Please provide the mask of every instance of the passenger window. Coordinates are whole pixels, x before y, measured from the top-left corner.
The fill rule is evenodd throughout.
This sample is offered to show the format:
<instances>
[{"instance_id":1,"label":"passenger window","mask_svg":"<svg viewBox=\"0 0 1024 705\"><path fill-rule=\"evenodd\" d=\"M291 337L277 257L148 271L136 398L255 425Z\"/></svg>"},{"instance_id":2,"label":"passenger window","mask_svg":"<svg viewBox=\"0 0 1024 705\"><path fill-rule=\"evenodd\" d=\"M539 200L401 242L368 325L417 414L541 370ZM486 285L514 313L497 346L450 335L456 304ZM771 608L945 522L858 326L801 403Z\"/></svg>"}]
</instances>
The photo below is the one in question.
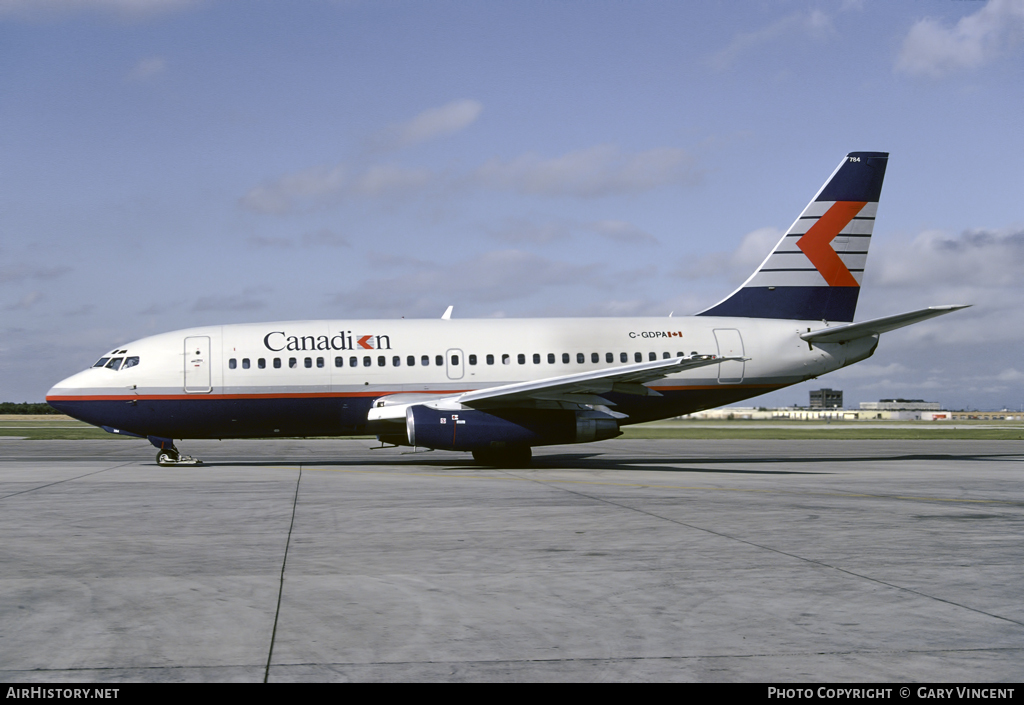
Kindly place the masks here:
<instances>
[{"instance_id":1,"label":"passenger window","mask_svg":"<svg viewBox=\"0 0 1024 705\"><path fill-rule=\"evenodd\" d=\"M533 354L533 363L536 364L540 364L541 362L541 358L540 354Z\"/></svg>"},{"instance_id":2,"label":"passenger window","mask_svg":"<svg viewBox=\"0 0 1024 705\"><path fill-rule=\"evenodd\" d=\"M511 359L509 354L502 354L502 364L504 365L508 365L511 363Z\"/></svg>"},{"instance_id":3,"label":"passenger window","mask_svg":"<svg viewBox=\"0 0 1024 705\"><path fill-rule=\"evenodd\" d=\"M323 357L318 357L316 361L317 365L317 368L323 368L325 365L325 361Z\"/></svg>"},{"instance_id":4,"label":"passenger window","mask_svg":"<svg viewBox=\"0 0 1024 705\"><path fill-rule=\"evenodd\" d=\"M470 354L468 357L468 363L475 366L477 363L477 356L474 354Z\"/></svg>"},{"instance_id":5,"label":"passenger window","mask_svg":"<svg viewBox=\"0 0 1024 705\"><path fill-rule=\"evenodd\" d=\"M570 357L568 353L563 353L562 356L562 363L567 365L570 361Z\"/></svg>"},{"instance_id":6,"label":"passenger window","mask_svg":"<svg viewBox=\"0 0 1024 705\"><path fill-rule=\"evenodd\" d=\"M628 353L624 352L620 352L620 362L625 363L629 362L628 361Z\"/></svg>"},{"instance_id":7,"label":"passenger window","mask_svg":"<svg viewBox=\"0 0 1024 705\"><path fill-rule=\"evenodd\" d=\"M339 368L344 366L344 358L340 356L336 356L334 360L335 368Z\"/></svg>"},{"instance_id":8,"label":"passenger window","mask_svg":"<svg viewBox=\"0 0 1024 705\"><path fill-rule=\"evenodd\" d=\"M305 368L312 368L312 359L308 357L307 357L305 358L304 359L304 364Z\"/></svg>"},{"instance_id":9,"label":"passenger window","mask_svg":"<svg viewBox=\"0 0 1024 705\"><path fill-rule=\"evenodd\" d=\"M399 367L401 364L401 360L400 356L393 356L393 358L392 363L394 367Z\"/></svg>"},{"instance_id":10,"label":"passenger window","mask_svg":"<svg viewBox=\"0 0 1024 705\"><path fill-rule=\"evenodd\" d=\"M430 359L428 355L422 355L421 358L421 365L424 366L429 366L430 362Z\"/></svg>"},{"instance_id":11,"label":"passenger window","mask_svg":"<svg viewBox=\"0 0 1024 705\"><path fill-rule=\"evenodd\" d=\"M294 358L289 358L289 368L292 369L297 368L297 359L293 357Z\"/></svg>"},{"instance_id":12,"label":"passenger window","mask_svg":"<svg viewBox=\"0 0 1024 705\"><path fill-rule=\"evenodd\" d=\"M92 366L95 367L104 367L110 359L109 357L102 357Z\"/></svg>"},{"instance_id":13,"label":"passenger window","mask_svg":"<svg viewBox=\"0 0 1024 705\"><path fill-rule=\"evenodd\" d=\"M435 358L435 364L438 366L443 366L444 362L443 355L436 355Z\"/></svg>"},{"instance_id":14,"label":"passenger window","mask_svg":"<svg viewBox=\"0 0 1024 705\"><path fill-rule=\"evenodd\" d=\"M600 362L600 358L599 353L593 352L591 355L591 362L594 363L598 363Z\"/></svg>"},{"instance_id":15,"label":"passenger window","mask_svg":"<svg viewBox=\"0 0 1024 705\"><path fill-rule=\"evenodd\" d=\"M551 353L547 353L547 360L548 364L553 364L557 361L556 360L555 354Z\"/></svg>"},{"instance_id":16,"label":"passenger window","mask_svg":"<svg viewBox=\"0 0 1024 705\"><path fill-rule=\"evenodd\" d=\"M643 357L641 352L636 352L634 356L634 357L635 362L639 362L638 363L643 361Z\"/></svg>"},{"instance_id":17,"label":"passenger window","mask_svg":"<svg viewBox=\"0 0 1024 705\"><path fill-rule=\"evenodd\" d=\"M259 358L257 362L258 368L261 369L265 369L266 367L266 360L263 358Z\"/></svg>"},{"instance_id":18,"label":"passenger window","mask_svg":"<svg viewBox=\"0 0 1024 705\"><path fill-rule=\"evenodd\" d=\"M494 355L489 353L486 357L486 362L489 366L494 364Z\"/></svg>"},{"instance_id":19,"label":"passenger window","mask_svg":"<svg viewBox=\"0 0 1024 705\"><path fill-rule=\"evenodd\" d=\"M517 360L518 364L522 365L526 363L526 359L525 354L521 353L517 355Z\"/></svg>"},{"instance_id":20,"label":"passenger window","mask_svg":"<svg viewBox=\"0 0 1024 705\"><path fill-rule=\"evenodd\" d=\"M273 366L276 370L281 368L281 362L280 358L274 358L273 362Z\"/></svg>"},{"instance_id":21,"label":"passenger window","mask_svg":"<svg viewBox=\"0 0 1024 705\"><path fill-rule=\"evenodd\" d=\"M407 365L411 367L411 366L415 366L415 356L411 355L407 356Z\"/></svg>"},{"instance_id":22,"label":"passenger window","mask_svg":"<svg viewBox=\"0 0 1024 705\"><path fill-rule=\"evenodd\" d=\"M684 353L682 352L677 352L676 355L676 357L685 357Z\"/></svg>"},{"instance_id":23,"label":"passenger window","mask_svg":"<svg viewBox=\"0 0 1024 705\"><path fill-rule=\"evenodd\" d=\"M459 356L457 355L452 355L451 358L451 362L452 366L458 366L459 364Z\"/></svg>"},{"instance_id":24,"label":"passenger window","mask_svg":"<svg viewBox=\"0 0 1024 705\"><path fill-rule=\"evenodd\" d=\"M650 352L649 355L649 360L652 361L656 361L657 359L657 354L654 352Z\"/></svg>"},{"instance_id":25,"label":"passenger window","mask_svg":"<svg viewBox=\"0 0 1024 705\"><path fill-rule=\"evenodd\" d=\"M582 365L585 361L585 357L583 353L577 353L576 358L577 363Z\"/></svg>"},{"instance_id":26,"label":"passenger window","mask_svg":"<svg viewBox=\"0 0 1024 705\"><path fill-rule=\"evenodd\" d=\"M358 358L354 356L349 358L349 366L352 367L358 367Z\"/></svg>"},{"instance_id":27,"label":"passenger window","mask_svg":"<svg viewBox=\"0 0 1024 705\"><path fill-rule=\"evenodd\" d=\"M371 367L372 365L372 361L370 356L364 356L363 359L363 366L366 367Z\"/></svg>"},{"instance_id":28,"label":"passenger window","mask_svg":"<svg viewBox=\"0 0 1024 705\"><path fill-rule=\"evenodd\" d=\"M386 366L386 360L385 356L378 356L377 360L378 364L379 367L383 367Z\"/></svg>"},{"instance_id":29,"label":"passenger window","mask_svg":"<svg viewBox=\"0 0 1024 705\"><path fill-rule=\"evenodd\" d=\"M614 354L610 352L606 353L605 358L606 363L613 363L614 361Z\"/></svg>"},{"instance_id":30,"label":"passenger window","mask_svg":"<svg viewBox=\"0 0 1024 705\"><path fill-rule=\"evenodd\" d=\"M233 358L230 358L228 362L229 369L236 369L237 367L237 360Z\"/></svg>"},{"instance_id":31,"label":"passenger window","mask_svg":"<svg viewBox=\"0 0 1024 705\"><path fill-rule=\"evenodd\" d=\"M249 369L250 367L250 360L247 358L243 358L242 361L242 368L245 369Z\"/></svg>"}]
</instances>

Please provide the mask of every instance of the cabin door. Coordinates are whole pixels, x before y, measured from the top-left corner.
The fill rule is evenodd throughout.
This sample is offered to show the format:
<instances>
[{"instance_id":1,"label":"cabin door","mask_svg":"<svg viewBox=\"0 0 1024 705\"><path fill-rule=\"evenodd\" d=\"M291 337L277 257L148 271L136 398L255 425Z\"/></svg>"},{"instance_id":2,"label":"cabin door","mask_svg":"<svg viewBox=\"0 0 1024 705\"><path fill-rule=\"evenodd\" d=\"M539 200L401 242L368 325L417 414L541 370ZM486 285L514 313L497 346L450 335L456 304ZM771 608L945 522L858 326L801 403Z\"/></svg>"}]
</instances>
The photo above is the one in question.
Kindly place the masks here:
<instances>
[{"instance_id":1,"label":"cabin door","mask_svg":"<svg viewBox=\"0 0 1024 705\"><path fill-rule=\"evenodd\" d=\"M462 349L449 349L446 353L446 368L448 378L455 380L462 379L464 375L464 363Z\"/></svg>"},{"instance_id":2,"label":"cabin door","mask_svg":"<svg viewBox=\"0 0 1024 705\"><path fill-rule=\"evenodd\" d=\"M736 329L715 329L714 333L717 343L719 357L744 357L743 344L740 332ZM736 384L742 382L745 369L745 361L729 361L718 364L719 384Z\"/></svg>"},{"instance_id":3,"label":"cabin door","mask_svg":"<svg viewBox=\"0 0 1024 705\"><path fill-rule=\"evenodd\" d=\"M211 380L210 337L206 336L185 337L184 344L184 392L189 393L207 393L212 391Z\"/></svg>"}]
</instances>

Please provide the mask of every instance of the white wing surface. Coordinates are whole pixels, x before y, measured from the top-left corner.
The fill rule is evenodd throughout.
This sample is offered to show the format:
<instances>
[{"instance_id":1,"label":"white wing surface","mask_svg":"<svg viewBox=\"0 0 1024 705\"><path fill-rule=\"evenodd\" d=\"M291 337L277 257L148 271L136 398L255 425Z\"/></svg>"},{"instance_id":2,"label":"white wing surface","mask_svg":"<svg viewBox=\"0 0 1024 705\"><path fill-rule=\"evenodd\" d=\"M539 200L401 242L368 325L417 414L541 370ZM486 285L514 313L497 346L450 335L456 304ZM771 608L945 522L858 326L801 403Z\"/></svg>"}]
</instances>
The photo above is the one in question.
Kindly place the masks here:
<instances>
[{"instance_id":1,"label":"white wing surface","mask_svg":"<svg viewBox=\"0 0 1024 705\"><path fill-rule=\"evenodd\" d=\"M726 361L740 361L745 358L705 355L688 357L677 357L531 381L519 382L461 393L428 401L420 399L404 403L398 394L391 404L388 397L383 398L369 411L368 421L387 420L404 421L406 408L425 403L436 408L494 408L519 405L533 401L553 401L602 405L612 404L598 395L611 392L657 397L658 392L643 385L678 372L719 364Z\"/></svg>"},{"instance_id":2,"label":"white wing surface","mask_svg":"<svg viewBox=\"0 0 1024 705\"><path fill-rule=\"evenodd\" d=\"M907 326L938 316L968 307L964 305L948 305L944 306L935 306L911 312L871 320L863 322L832 327L806 333L799 335L803 340L813 343L841 343L898 329Z\"/></svg>"}]
</instances>

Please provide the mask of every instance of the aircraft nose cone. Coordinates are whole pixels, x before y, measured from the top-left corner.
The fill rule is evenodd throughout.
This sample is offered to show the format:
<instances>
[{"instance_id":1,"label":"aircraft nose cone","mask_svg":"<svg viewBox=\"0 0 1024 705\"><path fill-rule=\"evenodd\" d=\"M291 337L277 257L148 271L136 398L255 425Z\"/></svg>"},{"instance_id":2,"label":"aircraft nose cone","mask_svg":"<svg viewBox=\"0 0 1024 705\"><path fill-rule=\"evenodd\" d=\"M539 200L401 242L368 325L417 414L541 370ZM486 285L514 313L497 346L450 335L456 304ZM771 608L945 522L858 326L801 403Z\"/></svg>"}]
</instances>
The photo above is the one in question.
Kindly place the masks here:
<instances>
[{"instance_id":1,"label":"aircraft nose cone","mask_svg":"<svg viewBox=\"0 0 1024 705\"><path fill-rule=\"evenodd\" d=\"M75 416L72 412L72 407L74 406L72 397L77 396L79 388L81 389L80 379L84 372L80 372L64 379L54 385L47 393L45 399L50 406L68 415Z\"/></svg>"}]
</instances>

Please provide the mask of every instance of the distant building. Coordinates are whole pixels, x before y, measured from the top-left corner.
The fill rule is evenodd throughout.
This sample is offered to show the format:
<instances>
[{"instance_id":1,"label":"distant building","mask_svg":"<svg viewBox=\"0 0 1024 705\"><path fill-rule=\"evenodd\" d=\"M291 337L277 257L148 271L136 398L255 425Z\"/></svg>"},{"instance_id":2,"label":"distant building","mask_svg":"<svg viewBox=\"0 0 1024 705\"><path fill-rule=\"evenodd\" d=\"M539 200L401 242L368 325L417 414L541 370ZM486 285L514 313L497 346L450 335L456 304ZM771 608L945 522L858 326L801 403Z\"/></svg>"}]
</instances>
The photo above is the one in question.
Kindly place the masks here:
<instances>
[{"instance_id":1,"label":"distant building","mask_svg":"<svg viewBox=\"0 0 1024 705\"><path fill-rule=\"evenodd\" d=\"M843 407L843 390L823 389L810 391L810 399L809 408L814 409L835 409Z\"/></svg>"},{"instance_id":2,"label":"distant building","mask_svg":"<svg viewBox=\"0 0 1024 705\"><path fill-rule=\"evenodd\" d=\"M860 410L889 411L937 411L942 409L940 402L928 402L921 399L883 399L876 402L860 402Z\"/></svg>"}]
</instances>

